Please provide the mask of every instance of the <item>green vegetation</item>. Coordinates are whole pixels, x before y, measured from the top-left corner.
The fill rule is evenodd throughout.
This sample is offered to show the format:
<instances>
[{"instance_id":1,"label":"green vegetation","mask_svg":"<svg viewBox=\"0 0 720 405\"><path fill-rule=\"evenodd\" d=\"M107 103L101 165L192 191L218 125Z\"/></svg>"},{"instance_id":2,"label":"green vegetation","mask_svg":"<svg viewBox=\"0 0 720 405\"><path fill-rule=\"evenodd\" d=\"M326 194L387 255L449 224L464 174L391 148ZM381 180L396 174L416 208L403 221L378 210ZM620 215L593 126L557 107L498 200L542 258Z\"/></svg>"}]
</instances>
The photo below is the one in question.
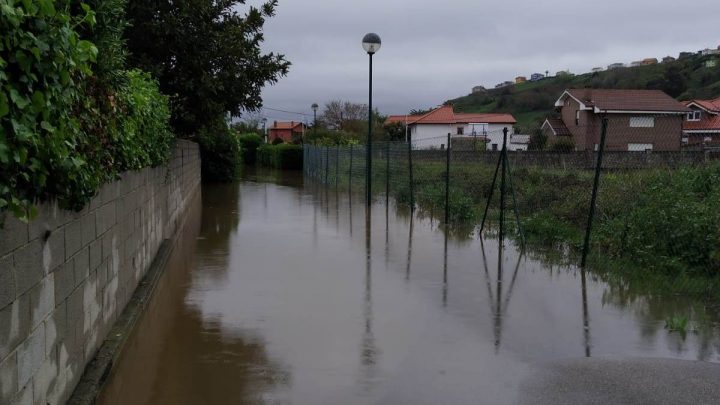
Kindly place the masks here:
<instances>
[{"instance_id":1,"label":"green vegetation","mask_svg":"<svg viewBox=\"0 0 720 405\"><path fill-rule=\"evenodd\" d=\"M567 75L548 78L537 82L528 82L499 89L492 89L485 93L473 94L447 101L453 104L456 110L462 112L503 112L512 113L518 121L518 126L529 133L533 129L538 127L547 116L553 113L555 101L566 88L647 89L659 89L680 100L686 100L696 98L712 98L720 96L720 66L710 68L705 66L705 61L718 56L707 56L693 55L673 62L629 68L623 68L595 73L572 76Z\"/></svg>"},{"instance_id":2,"label":"green vegetation","mask_svg":"<svg viewBox=\"0 0 720 405\"><path fill-rule=\"evenodd\" d=\"M201 156L205 157L201 160L203 180L207 182L230 182L238 179L241 170L243 153L239 137L234 131L230 130L224 122L218 122L216 125L203 127L197 134L197 139L200 146Z\"/></svg>"},{"instance_id":3,"label":"green vegetation","mask_svg":"<svg viewBox=\"0 0 720 405\"><path fill-rule=\"evenodd\" d=\"M258 134L254 133L246 133L238 135L238 140L242 150L242 158L245 164L254 164L256 160L257 150L263 142L263 140Z\"/></svg>"},{"instance_id":4,"label":"green vegetation","mask_svg":"<svg viewBox=\"0 0 720 405\"><path fill-rule=\"evenodd\" d=\"M299 145L285 144L269 145L265 144L260 146L257 151L257 161L260 165L271 168L291 170L301 170L303 166L303 147Z\"/></svg>"},{"instance_id":5,"label":"green vegetation","mask_svg":"<svg viewBox=\"0 0 720 405\"><path fill-rule=\"evenodd\" d=\"M124 71L124 53L110 51L122 48L121 38L116 33L119 22L115 16L123 14L124 3L118 0L94 3L103 6L94 11L88 5L70 1L27 1L5 0L0 3L0 68L0 211L10 209L18 218L28 221L35 215L34 202L56 198L62 208L79 209L92 198L102 183L116 177L121 171L165 163L173 137L167 127L169 115L167 99L159 93L157 84L141 71Z\"/></svg>"},{"instance_id":6,"label":"green vegetation","mask_svg":"<svg viewBox=\"0 0 720 405\"><path fill-rule=\"evenodd\" d=\"M686 316L680 316L676 315L671 317L666 320L665 328L671 332L680 332L683 336L688 332L689 322L689 318Z\"/></svg>"}]
</instances>

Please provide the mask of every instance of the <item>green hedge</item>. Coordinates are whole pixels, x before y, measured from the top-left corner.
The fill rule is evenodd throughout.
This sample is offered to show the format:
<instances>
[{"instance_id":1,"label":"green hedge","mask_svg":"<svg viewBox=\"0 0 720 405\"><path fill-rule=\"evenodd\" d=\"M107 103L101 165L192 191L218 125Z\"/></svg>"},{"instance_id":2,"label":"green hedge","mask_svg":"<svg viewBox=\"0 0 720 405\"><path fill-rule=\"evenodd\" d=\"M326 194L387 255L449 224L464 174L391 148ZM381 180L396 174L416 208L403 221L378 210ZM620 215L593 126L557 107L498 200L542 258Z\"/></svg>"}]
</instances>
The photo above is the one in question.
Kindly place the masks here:
<instances>
[{"instance_id":1,"label":"green hedge","mask_svg":"<svg viewBox=\"0 0 720 405\"><path fill-rule=\"evenodd\" d=\"M202 128L197 135L197 140L199 144L201 153L202 180L208 182L230 182L238 179L239 177L242 164L242 150L238 136L234 131L230 130L224 122L218 122L211 127Z\"/></svg>"},{"instance_id":2,"label":"green hedge","mask_svg":"<svg viewBox=\"0 0 720 405\"><path fill-rule=\"evenodd\" d=\"M295 170L300 170L303 166L303 148L299 145L286 144L270 145L264 144L257 149L257 162L262 166L280 169Z\"/></svg>"},{"instance_id":3,"label":"green hedge","mask_svg":"<svg viewBox=\"0 0 720 405\"><path fill-rule=\"evenodd\" d=\"M86 38L108 38L96 24L96 14L89 6L69 0L39 0L33 1L1 0L0 5L0 160L0 211L9 210L22 220L29 220L36 214L34 203L55 198L62 208L80 209L92 198L103 183L116 177L121 171L161 164L167 160L173 137L168 128L169 112L167 99L159 93L157 84L142 72L119 70L121 57L115 58L113 71L95 77L99 48ZM115 10L122 10L123 2L106 3ZM102 66L111 67L113 63L107 62ZM104 43L101 49L106 49L110 44Z\"/></svg>"},{"instance_id":4,"label":"green hedge","mask_svg":"<svg viewBox=\"0 0 720 405\"><path fill-rule=\"evenodd\" d=\"M245 164L254 164L256 160L257 152L258 147L263 143L263 139L259 135L255 133L246 133L238 135L239 142L242 149L242 158Z\"/></svg>"}]
</instances>

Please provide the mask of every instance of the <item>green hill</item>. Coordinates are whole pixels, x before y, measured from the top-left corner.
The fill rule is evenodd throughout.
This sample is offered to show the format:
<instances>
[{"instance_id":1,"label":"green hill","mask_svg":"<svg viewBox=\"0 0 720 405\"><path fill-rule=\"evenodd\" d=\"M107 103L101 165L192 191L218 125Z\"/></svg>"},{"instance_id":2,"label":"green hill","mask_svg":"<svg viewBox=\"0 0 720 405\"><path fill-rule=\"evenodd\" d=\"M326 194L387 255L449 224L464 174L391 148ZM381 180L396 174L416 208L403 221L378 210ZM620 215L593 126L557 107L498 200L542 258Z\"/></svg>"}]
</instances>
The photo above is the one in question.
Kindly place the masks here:
<instances>
[{"instance_id":1,"label":"green hill","mask_svg":"<svg viewBox=\"0 0 720 405\"><path fill-rule=\"evenodd\" d=\"M529 82L498 89L491 89L484 93L473 94L447 101L452 104L457 112L501 112L512 113L518 121L518 126L529 130L540 126L545 117L554 113L554 103L564 90L568 88L648 89L659 89L680 100L714 98L720 96L720 58L713 56L692 55L672 62L577 75L568 75L551 77L535 82ZM705 67L708 60L717 60L717 67Z\"/></svg>"}]
</instances>

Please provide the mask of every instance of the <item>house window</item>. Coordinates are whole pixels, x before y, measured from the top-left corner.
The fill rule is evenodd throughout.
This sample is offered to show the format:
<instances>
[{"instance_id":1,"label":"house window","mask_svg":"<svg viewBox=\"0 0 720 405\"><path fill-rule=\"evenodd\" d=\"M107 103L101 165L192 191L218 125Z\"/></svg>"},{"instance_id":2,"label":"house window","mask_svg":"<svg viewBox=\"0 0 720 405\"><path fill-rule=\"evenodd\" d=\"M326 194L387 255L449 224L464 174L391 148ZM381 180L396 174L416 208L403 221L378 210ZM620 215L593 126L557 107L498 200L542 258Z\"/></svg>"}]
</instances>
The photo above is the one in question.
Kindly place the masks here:
<instances>
[{"instance_id":1,"label":"house window","mask_svg":"<svg viewBox=\"0 0 720 405\"><path fill-rule=\"evenodd\" d=\"M652 128L655 126L654 117L646 116L641 116L637 117L630 117L629 126L635 128Z\"/></svg>"},{"instance_id":2,"label":"house window","mask_svg":"<svg viewBox=\"0 0 720 405\"><path fill-rule=\"evenodd\" d=\"M580 111L578 110L576 110L575 119L575 125L578 126L579 126L580 118Z\"/></svg>"},{"instance_id":3,"label":"house window","mask_svg":"<svg viewBox=\"0 0 720 405\"><path fill-rule=\"evenodd\" d=\"M653 145L651 144L629 143L628 146L628 151L633 152L648 152L653 150Z\"/></svg>"},{"instance_id":4,"label":"house window","mask_svg":"<svg viewBox=\"0 0 720 405\"><path fill-rule=\"evenodd\" d=\"M493 151L497 151L498 149L498 144L492 144L492 149Z\"/></svg>"},{"instance_id":5,"label":"house window","mask_svg":"<svg viewBox=\"0 0 720 405\"><path fill-rule=\"evenodd\" d=\"M690 121L700 121L701 119L701 111L697 110L699 111L693 111L687 114L687 120Z\"/></svg>"},{"instance_id":6,"label":"house window","mask_svg":"<svg viewBox=\"0 0 720 405\"><path fill-rule=\"evenodd\" d=\"M464 127L457 127L457 135L463 135L464 133Z\"/></svg>"}]
</instances>

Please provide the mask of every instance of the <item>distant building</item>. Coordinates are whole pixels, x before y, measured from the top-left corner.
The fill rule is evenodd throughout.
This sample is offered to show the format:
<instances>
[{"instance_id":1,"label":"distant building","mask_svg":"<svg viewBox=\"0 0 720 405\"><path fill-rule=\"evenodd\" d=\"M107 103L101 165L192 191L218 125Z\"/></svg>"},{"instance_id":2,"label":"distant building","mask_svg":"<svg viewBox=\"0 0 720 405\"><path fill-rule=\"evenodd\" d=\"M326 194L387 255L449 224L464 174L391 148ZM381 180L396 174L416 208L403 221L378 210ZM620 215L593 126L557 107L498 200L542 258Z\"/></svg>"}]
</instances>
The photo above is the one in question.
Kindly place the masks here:
<instances>
[{"instance_id":1,"label":"distant building","mask_svg":"<svg viewBox=\"0 0 720 405\"><path fill-rule=\"evenodd\" d=\"M303 137L307 128L304 123L292 121L288 122L282 122L274 121L273 126L268 129L268 142L271 142L279 138L284 142L289 143L293 141L293 138Z\"/></svg>"},{"instance_id":2,"label":"distant building","mask_svg":"<svg viewBox=\"0 0 720 405\"><path fill-rule=\"evenodd\" d=\"M670 63L676 61L676 58L675 58L671 56L667 56L662 59L662 63Z\"/></svg>"},{"instance_id":3,"label":"distant building","mask_svg":"<svg viewBox=\"0 0 720 405\"><path fill-rule=\"evenodd\" d=\"M486 88L482 86L476 86L472 88L472 93L475 94L480 93L484 93L486 92Z\"/></svg>"},{"instance_id":4,"label":"distant building","mask_svg":"<svg viewBox=\"0 0 720 405\"><path fill-rule=\"evenodd\" d=\"M524 76L519 76L515 78L515 84L519 84L527 82L527 78Z\"/></svg>"},{"instance_id":5,"label":"distant building","mask_svg":"<svg viewBox=\"0 0 720 405\"><path fill-rule=\"evenodd\" d=\"M567 136L568 131L577 151L594 150L599 145L601 132L601 117L607 117L609 130L606 141L606 151L646 151L650 150L669 151L678 151L681 147L683 119L691 110L663 92L657 90L570 89L564 91L555 104L560 113L560 120L547 120L543 127L546 134L552 133L556 136ZM552 142L552 136L547 141Z\"/></svg>"},{"instance_id":6,"label":"distant building","mask_svg":"<svg viewBox=\"0 0 720 405\"><path fill-rule=\"evenodd\" d=\"M601 67L595 67L591 69L591 72L594 73L602 72L604 69Z\"/></svg>"},{"instance_id":7,"label":"distant building","mask_svg":"<svg viewBox=\"0 0 720 405\"><path fill-rule=\"evenodd\" d=\"M641 61L633 61L632 63L631 61L630 67L635 67L642 66L643 64L643 62Z\"/></svg>"},{"instance_id":8,"label":"distant building","mask_svg":"<svg viewBox=\"0 0 720 405\"><path fill-rule=\"evenodd\" d=\"M656 58L645 58L647 59L643 59L641 63L643 65L654 65L658 63L658 59Z\"/></svg>"},{"instance_id":9,"label":"distant building","mask_svg":"<svg viewBox=\"0 0 720 405\"><path fill-rule=\"evenodd\" d=\"M679 59L684 59L693 56L693 53L689 52L680 52L679 57Z\"/></svg>"},{"instance_id":10,"label":"distant building","mask_svg":"<svg viewBox=\"0 0 720 405\"><path fill-rule=\"evenodd\" d=\"M564 77L570 76L574 75L570 72L566 70L562 71L558 71L556 74L557 77Z\"/></svg>"},{"instance_id":11,"label":"distant building","mask_svg":"<svg viewBox=\"0 0 720 405\"><path fill-rule=\"evenodd\" d=\"M625 64L623 63L615 63L608 65L607 69L610 70L618 69L620 68L624 68L625 66Z\"/></svg>"},{"instance_id":12,"label":"distant building","mask_svg":"<svg viewBox=\"0 0 720 405\"><path fill-rule=\"evenodd\" d=\"M504 128L508 128L511 133L516 120L512 115L501 113L486 113L478 114L456 113L451 105L446 105L437 108L423 115L404 116L406 115L389 116L385 122L386 125L396 122L406 122L410 132L413 148L422 149L445 148L447 141L446 137L449 132L453 138L470 138L485 143L488 151L498 147L497 136L502 140L502 133Z\"/></svg>"},{"instance_id":13,"label":"distant building","mask_svg":"<svg viewBox=\"0 0 720 405\"><path fill-rule=\"evenodd\" d=\"M530 81L538 81L544 79L545 77L546 76L541 73L533 73L530 78Z\"/></svg>"},{"instance_id":14,"label":"distant building","mask_svg":"<svg viewBox=\"0 0 720 405\"><path fill-rule=\"evenodd\" d=\"M700 145L707 146L720 146L720 97L713 100L692 100L684 104L691 110L687 115L683 125L683 144L687 146L696 146Z\"/></svg>"},{"instance_id":15,"label":"distant building","mask_svg":"<svg viewBox=\"0 0 720 405\"><path fill-rule=\"evenodd\" d=\"M708 48L701 51L701 55L705 56L709 55L713 55L720 54L720 49L712 49Z\"/></svg>"}]
</instances>

